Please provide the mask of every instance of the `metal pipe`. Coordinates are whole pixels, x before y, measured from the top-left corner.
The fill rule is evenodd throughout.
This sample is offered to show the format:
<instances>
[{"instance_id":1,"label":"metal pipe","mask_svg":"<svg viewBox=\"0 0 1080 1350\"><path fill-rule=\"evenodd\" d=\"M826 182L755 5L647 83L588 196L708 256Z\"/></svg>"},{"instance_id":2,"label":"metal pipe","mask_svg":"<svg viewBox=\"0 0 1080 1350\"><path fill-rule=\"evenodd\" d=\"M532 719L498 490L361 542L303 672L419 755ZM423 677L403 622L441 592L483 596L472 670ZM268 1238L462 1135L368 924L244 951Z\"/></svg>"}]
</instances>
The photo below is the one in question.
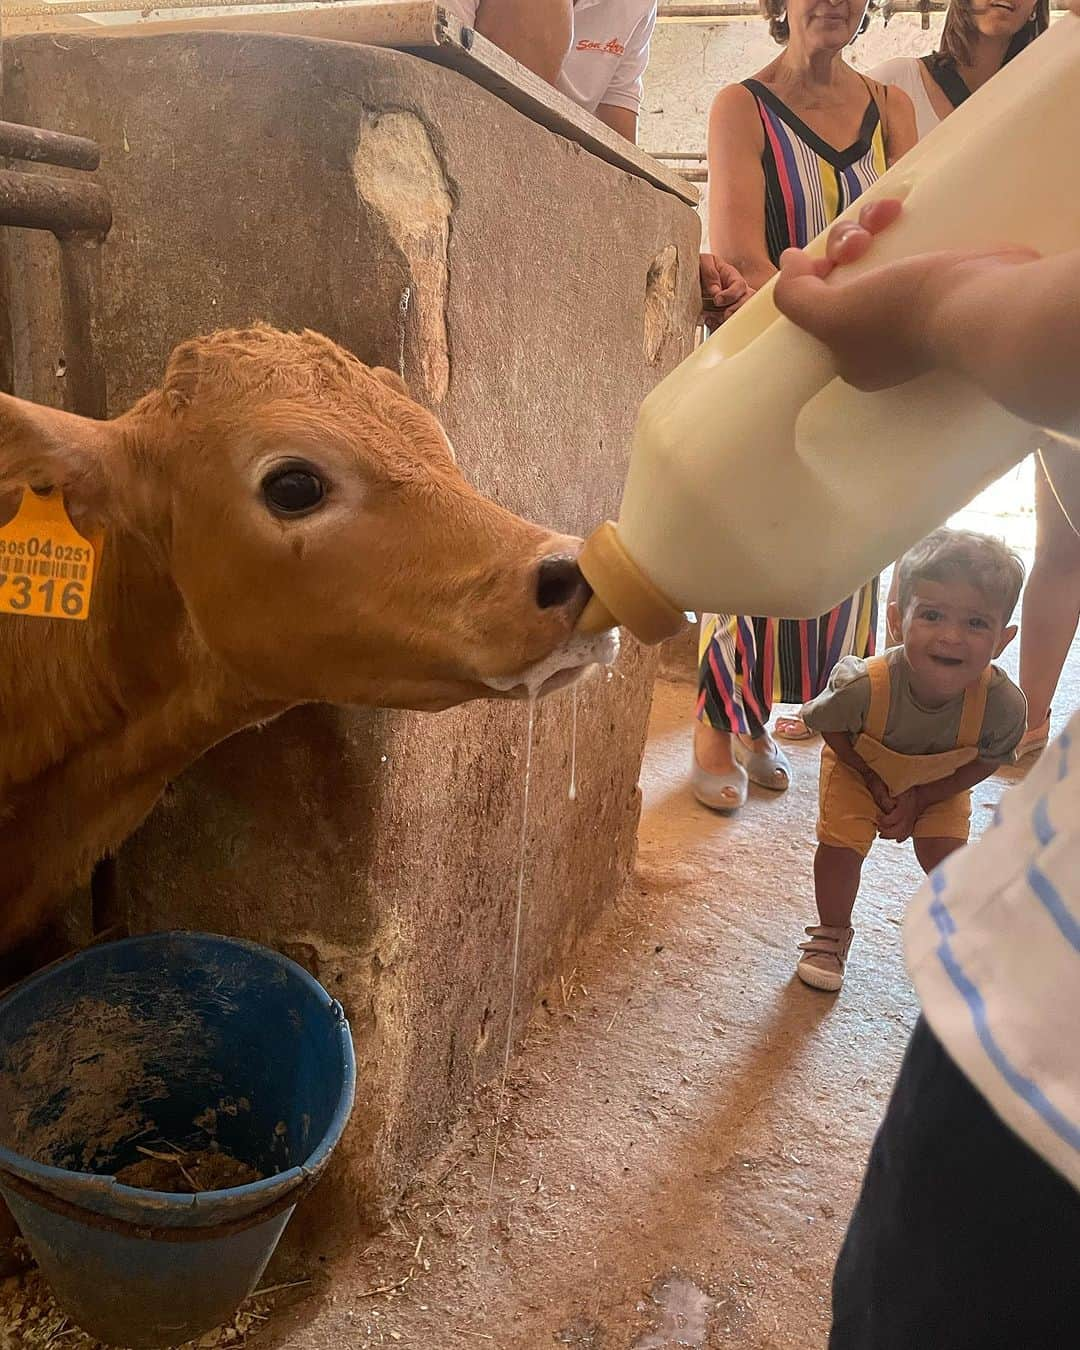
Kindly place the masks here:
<instances>
[{"instance_id":1,"label":"metal pipe","mask_svg":"<svg viewBox=\"0 0 1080 1350\"><path fill-rule=\"evenodd\" d=\"M691 4L661 3L658 7L658 18L662 21L666 19L700 19L705 20L716 19L761 17L761 11L755 0L731 0L727 4Z\"/></svg>"},{"instance_id":2,"label":"metal pipe","mask_svg":"<svg viewBox=\"0 0 1080 1350\"><path fill-rule=\"evenodd\" d=\"M25 161L40 162L56 166L89 171L97 170L100 163L100 147L90 139L10 122L0 121L0 157Z\"/></svg>"},{"instance_id":3,"label":"metal pipe","mask_svg":"<svg viewBox=\"0 0 1080 1350\"><path fill-rule=\"evenodd\" d=\"M107 415L107 388L105 372L100 360L95 339L95 323L102 310L102 255L101 237L84 233L60 239L62 341L66 361L65 402L69 410L91 418L104 419ZM108 925L100 920L106 911L110 922L117 921L119 917L107 904L108 880L106 875L92 890L96 928Z\"/></svg>"},{"instance_id":4,"label":"metal pipe","mask_svg":"<svg viewBox=\"0 0 1080 1350\"><path fill-rule=\"evenodd\" d=\"M162 10L187 9L193 10L228 7L260 7L279 6L283 0L166 0L160 5L147 7L132 0L59 0L55 3L48 3L44 0L27 0L23 3L4 0L3 11L5 18L16 20L25 18L64 15L131 13L135 15L150 16ZM296 4L295 9L329 9L330 4Z\"/></svg>"},{"instance_id":5,"label":"metal pipe","mask_svg":"<svg viewBox=\"0 0 1080 1350\"><path fill-rule=\"evenodd\" d=\"M0 170L0 225L48 230L61 239L83 234L103 239L111 227L112 211L108 194L96 184L42 174Z\"/></svg>"},{"instance_id":6,"label":"metal pipe","mask_svg":"<svg viewBox=\"0 0 1080 1350\"><path fill-rule=\"evenodd\" d=\"M280 5L281 0L184 0L171 0L159 7L141 8L131 0L55 0L54 4L39 0L25 0L21 3L2 0L4 17L20 25L31 19L89 16L97 14L132 14L133 21L152 20L164 9L197 12L204 9L261 8ZM660 3L657 14L660 22L695 22L708 23L760 17L761 12L755 0L729 0L724 4L708 3L695 4ZM911 14L944 13L948 0L929 0L928 7L919 0L894 0L883 6L887 14ZM332 9L331 3L296 4L298 10ZM1064 12L1063 4L1056 0L1051 7L1054 13Z\"/></svg>"},{"instance_id":7,"label":"metal pipe","mask_svg":"<svg viewBox=\"0 0 1080 1350\"><path fill-rule=\"evenodd\" d=\"M130 13L150 18L161 9L191 10L245 7L260 8L280 4L282 0L218 0L215 5L208 0L169 0L160 7L142 8L131 0L58 0L54 3L46 3L42 0L26 0L22 3L5 0L3 7L5 17L13 20L68 15ZM660 20L702 20L760 17L760 10L755 0L728 0L728 3L659 3L658 16ZM922 0L894 0L885 6L891 13L923 13ZM947 7L946 0L928 0L931 12L943 12ZM312 3L308 5L298 4L297 9L329 9L329 4ZM1053 12L1063 12L1064 4L1054 3L1051 7Z\"/></svg>"},{"instance_id":8,"label":"metal pipe","mask_svg":"<svg viewBox=\"0 0 1080 1350\"><path fill-rule=\"evenodd\" d=\"M749 18L760 17L761 11L755 0L728 0L728 3L659 3L657 16L661 20L696 20L706 22L716 19ZM948 6L947 0L886 0L882 7L887 15L906 14L944 13ZM1058 0L1050 6L1053 12L1062 12L1065 6Z\"/></svg>"}]
</instances>

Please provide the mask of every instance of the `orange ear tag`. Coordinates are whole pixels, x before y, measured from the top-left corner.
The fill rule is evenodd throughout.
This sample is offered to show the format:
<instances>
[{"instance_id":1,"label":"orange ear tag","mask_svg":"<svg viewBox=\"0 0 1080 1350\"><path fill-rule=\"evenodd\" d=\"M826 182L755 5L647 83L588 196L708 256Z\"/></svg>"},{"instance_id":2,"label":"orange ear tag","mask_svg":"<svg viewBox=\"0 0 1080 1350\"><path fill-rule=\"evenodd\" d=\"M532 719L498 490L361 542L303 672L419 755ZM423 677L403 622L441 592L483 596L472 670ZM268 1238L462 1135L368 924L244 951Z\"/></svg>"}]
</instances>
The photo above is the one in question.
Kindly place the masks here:
<instances>
[{"instance_id":1,"label":"orange ear tag","mask_svg":"<svg viewBox=\"0 0 1080 1350\"><path fill-rule=\"evenodd\" d=\"M55 489L41 497L26 487L17 515L0 529L0 614L79 620L88 619L97 550L101 537L92 542L78 533L67 514L61 491Z\"/></svg>"}]
</instances>

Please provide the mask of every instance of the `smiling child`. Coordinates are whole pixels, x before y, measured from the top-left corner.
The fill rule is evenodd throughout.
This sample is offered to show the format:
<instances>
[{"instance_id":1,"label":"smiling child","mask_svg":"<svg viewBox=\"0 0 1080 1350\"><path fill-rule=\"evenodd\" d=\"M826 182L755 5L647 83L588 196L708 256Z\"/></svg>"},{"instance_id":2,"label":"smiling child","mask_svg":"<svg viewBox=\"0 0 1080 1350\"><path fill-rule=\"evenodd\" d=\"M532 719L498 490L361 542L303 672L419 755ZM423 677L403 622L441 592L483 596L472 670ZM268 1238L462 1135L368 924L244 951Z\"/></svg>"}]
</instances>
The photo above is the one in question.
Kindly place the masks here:
<instances>
[{"instance_id":1,"label":"smiling child","mask_svg":"<svg viewBox=\"0 0 1080 1350\"><path fill-rule=\"evenodd\" d=\"M899 562L899 599L890 608L890 625L902 632L903 644L867 660L847 656L837 664L826 690L802 709L807 726L823 734L815 879L819 924L807 928L797 972L805 984L828 991L839 991L854 931L850 922L864 860L877 836L899 842L913 837L916 856L927 873L968 840L972 787L1012 761L1026 725L1026 704L1021 690L993 662L1018 632L1010 620L1023 585L1024 565L1002 542L973 532L939 529L911 549Z\"/></svg>"}]
</instances>

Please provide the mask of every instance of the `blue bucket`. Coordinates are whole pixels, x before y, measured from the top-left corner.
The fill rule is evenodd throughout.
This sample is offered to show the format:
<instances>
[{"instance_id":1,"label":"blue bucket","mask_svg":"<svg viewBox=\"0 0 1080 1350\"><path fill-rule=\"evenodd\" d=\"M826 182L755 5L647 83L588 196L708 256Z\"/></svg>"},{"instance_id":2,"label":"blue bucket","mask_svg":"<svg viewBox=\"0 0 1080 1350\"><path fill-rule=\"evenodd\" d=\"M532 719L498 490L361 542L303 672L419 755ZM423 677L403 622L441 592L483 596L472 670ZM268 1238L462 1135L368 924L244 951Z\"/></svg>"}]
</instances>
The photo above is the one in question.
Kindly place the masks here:
<instances>
[{"instance_id":1,"label":"blue bucket","mask_svg":"<svg viewBox=\"0 0 1080 1350\"><path fill-rule=\"evenodd\" d=\"M254 1289L297 1203L322 1172L347 1123L354 1097L355 1063L350 1031L341 1006L302 968L277 953L246 942L193 933L162 933L88 949L22 983L0 1002L0 1189L63 1310L84 1330L109 1344L141 1348L176 1345L221 1325ZM261 1173L265 1179L225 1190L176 1195L120 1185L112 1174L145 1156L138 1150L162 1140L187 1151L215 1146Z\"/></svg>"}]
</instances>

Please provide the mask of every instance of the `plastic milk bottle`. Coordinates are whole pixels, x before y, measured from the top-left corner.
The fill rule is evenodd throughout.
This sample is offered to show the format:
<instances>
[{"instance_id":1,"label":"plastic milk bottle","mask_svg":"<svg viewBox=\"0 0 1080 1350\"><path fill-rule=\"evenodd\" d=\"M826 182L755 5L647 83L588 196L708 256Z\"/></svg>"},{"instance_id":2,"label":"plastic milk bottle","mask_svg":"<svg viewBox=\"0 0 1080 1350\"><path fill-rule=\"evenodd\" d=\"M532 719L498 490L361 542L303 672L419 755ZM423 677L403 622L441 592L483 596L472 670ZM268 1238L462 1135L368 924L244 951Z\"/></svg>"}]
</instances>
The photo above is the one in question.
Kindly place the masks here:
<instances>
[{"instance_id":1,"label":"plastic milk bottle","mask_svg":"<svg viewBox=\"0 0 1080 1350\"><path fill-rule=\"evenodd\" d=\"M935 372L888 391L866 394L839 381L826 348L777 313L771 283L658 385L640 409L619 520L602 525L587 541L579 564L595 593L578 626L592 632L621 622L644 642L657 642L679 630L691 609L782 617L815 617L840 602L1034 448L1038 434L960 377ZM1067 13L875 183L843 218L855 217L869 199L903 196L905 213L875 241L868 258L844 270L848 278L889 260L926 251L1019 243L1048 255L1080 247L1080 18ZM1008 296L1003 296L1001 323L1009 323ZM823 235L810 248L823 252Z\"/></svg>"}]
</instances>

